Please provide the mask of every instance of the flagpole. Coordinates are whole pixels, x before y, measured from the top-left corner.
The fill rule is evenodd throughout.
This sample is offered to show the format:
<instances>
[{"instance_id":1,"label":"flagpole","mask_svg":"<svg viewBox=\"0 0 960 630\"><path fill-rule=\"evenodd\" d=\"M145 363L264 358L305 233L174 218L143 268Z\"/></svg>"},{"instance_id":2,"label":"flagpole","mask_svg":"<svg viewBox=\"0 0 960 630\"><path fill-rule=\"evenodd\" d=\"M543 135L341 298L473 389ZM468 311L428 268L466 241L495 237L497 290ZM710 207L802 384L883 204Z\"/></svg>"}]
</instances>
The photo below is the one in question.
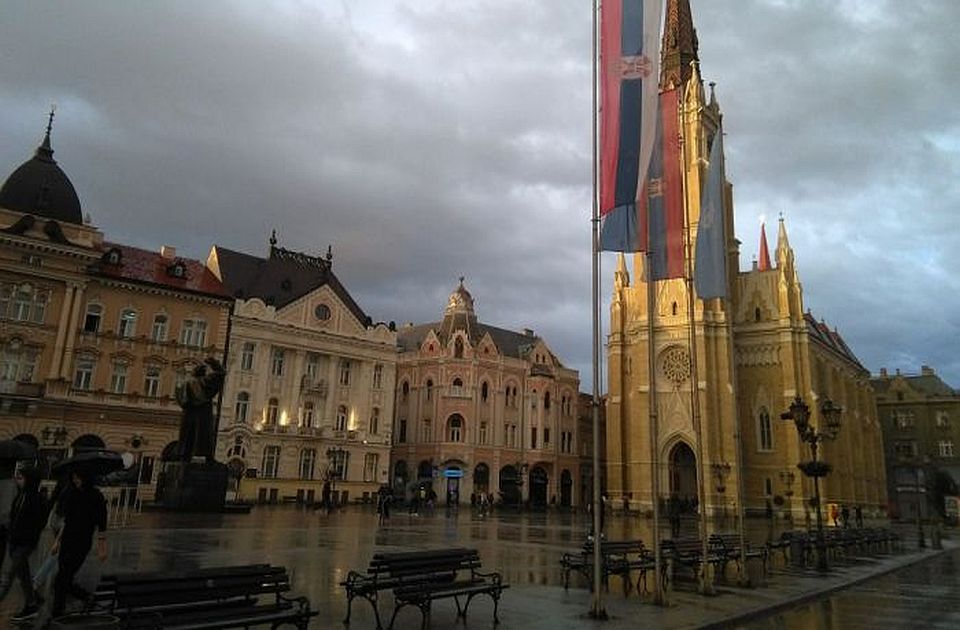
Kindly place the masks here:
<instances>
[{"instance_id":1,"label":"flagpole","mask_svg":"<svg viewBox=\"0 0 960 630\"><path fill-rule=\"evenodd\" d=\"M600 322L599 273L600 223L598 189L598 86L598 0L592 1L592 124L591 129L592 151L592 343L593 361L592 370L593 386L592 409L592 427L593 443L592 448L593 470L593 507L592 514L594 538L593 545L593 595L590 618L606 620L607 616L602 597L601 560L601 511L603 507L600 495L601 490L600 477L600 458L599 454L600 442L599 419L600 391Z\"/></svg>"},{"instance_id":2,"label":"flagpole","mask_svg":"<svg viewBox=\"0 0 960 630\"><path fill-rule=\"evenodd\" d=\"M648 206L647 217L647 240L646 255L647 311L649 428L650 436L653 524L652 541L655 563L654 586L654 602L659 605L668 605L662 578L662 555L660 531L660 480L658 402L656 378L656 360L654 340L655 331L656 291L653 269L653 253L650 246L651 222L651 213Z\"/></svg>"},{"instance_id":3,"label":"flagpole","mask_svg":"<svg viewBox=\"0 0 960 630\"><path fill-rule=\"evenodd\" d=\"M707 509L705 489L705 479L706 463L704 457L704 449L699 394L698 356L696 335L695 306L693 272L693 250L689 204L687 192L687 171L683 164L683 157L685 149L683 133L684 127L684 106L688 83L680 90L681 100L678 109L682 181L682 196L684 212L684 233L686 253L686 268L685 279L687 291L687 306L688 310L691 377L691 411L697 443L696 447L698 494L698 500L700 512L699 527L702 549L700 577L700 593L707 595L714 593L708 574L709 542L707 536Z\"/></svg>"}]
</instances>

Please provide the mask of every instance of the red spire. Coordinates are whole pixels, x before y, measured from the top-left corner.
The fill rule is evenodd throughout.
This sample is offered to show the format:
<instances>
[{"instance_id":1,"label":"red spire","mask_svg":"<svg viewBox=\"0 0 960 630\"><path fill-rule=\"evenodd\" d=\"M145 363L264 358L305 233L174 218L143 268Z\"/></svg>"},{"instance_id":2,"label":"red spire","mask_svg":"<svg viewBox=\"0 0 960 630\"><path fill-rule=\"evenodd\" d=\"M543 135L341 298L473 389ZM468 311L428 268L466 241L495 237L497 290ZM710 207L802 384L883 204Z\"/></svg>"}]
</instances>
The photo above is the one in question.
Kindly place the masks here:
<instances>
[{"instance_id":1,"label":"red spire","mask_svg":"<svg viewBox=\"0 0 960 630\"><path fill-rule=\"evenodd\" d=\"M758 270L763 271L767 271L771 269L770 257L767 242L765 231L765 225L763 222L761 225L760 250L759 257Z\"/></svg>"}]
</instances>

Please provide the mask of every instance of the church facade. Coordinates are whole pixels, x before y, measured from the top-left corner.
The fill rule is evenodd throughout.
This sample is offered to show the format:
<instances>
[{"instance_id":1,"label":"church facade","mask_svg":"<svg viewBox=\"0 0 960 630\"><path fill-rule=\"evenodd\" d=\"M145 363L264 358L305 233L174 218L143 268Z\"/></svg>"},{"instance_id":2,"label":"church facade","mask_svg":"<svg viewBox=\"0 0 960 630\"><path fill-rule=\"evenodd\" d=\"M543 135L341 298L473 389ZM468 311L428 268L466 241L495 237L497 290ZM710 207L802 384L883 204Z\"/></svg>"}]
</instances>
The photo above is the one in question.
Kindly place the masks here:
<instances>
[{"instance_id":1,"label":"church facade","mask_svg":"<svg viewBox=\"0 0 960 630\"><path fill-rule=\"evenodd\" d=\"M634 508L651 509L654 473L659 481L661 500L674 496L696 505L701 489L707 512L714 516L735 512L742 486L746 513L804 517L814 488L796 467L810 458L808 446L799 441L794 424L779 418L797 395L810 405L813 425L820 424L819 404L827 398L843 408L843 426L836 440L824 443L820 455L834 468L821 487L823 502L862 506L866 513L878 513L887 506L881 430L869 374L837 332L805 310L799 274L785 224L781 219L773 258L761 234L760 258L749 271L739 271L739 241L735 238L732 186L724 179L723 209L727 271L727 297L704 300L688 294L694 285L683 278L655 281L650 312L643 254L636 254L631 267L621 254L615 271L607 349L609 388L607 403L607 489L615 505L626 499ZM722 114L712 87L707 94L699 73L698 44L688 0L668 0L663 44L661 90L680 89L680 156L686 217L685 258L693 260L709 151L721 128Z\"/></svg>"}]
</instances>

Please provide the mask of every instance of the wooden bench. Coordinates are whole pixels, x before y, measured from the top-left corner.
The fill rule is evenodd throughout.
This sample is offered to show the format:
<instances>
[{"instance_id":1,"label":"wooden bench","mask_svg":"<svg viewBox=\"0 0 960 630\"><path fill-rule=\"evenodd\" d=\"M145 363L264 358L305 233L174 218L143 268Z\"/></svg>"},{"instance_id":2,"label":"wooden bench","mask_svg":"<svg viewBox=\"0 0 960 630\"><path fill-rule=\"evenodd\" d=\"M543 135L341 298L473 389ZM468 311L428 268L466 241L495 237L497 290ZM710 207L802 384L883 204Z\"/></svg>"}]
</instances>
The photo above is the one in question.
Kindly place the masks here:
<instances>
[{"instance_id":1,"label":"wooden bench","mask_svg":"<svg viewBox=\"0 0 960 630\"><path fill-rule=\"evenodd\" d=\"M690 569L696 577L699 577L704 562L702 541L694 538L679 538L662 540L661 547L663 556L671 560L675 568L679 565ZM708 544L708 553L706 563L716 566L726 564L730 560L710 549Z\"/></svg>"},{"instance_id":2,"label":"wooden bench","mask_svg":"<svg viewBox=\"0 0 960 630\"><path fill-rule=\"evenodd\" d=\"M478 595L489 595L494 603L494 623L499 624L498 607L502 591L508 587L498 572L483 573L478 552L472 549L454 548L412 552L376 554L371 561L366 573L351 571L341 585L346 589L348 608L344 624L349 624L353 600L357 597L367 599L373 607L378 630L383 628L377 605L378 593L392 589L396 605L388 628L392 628L399 611L406 606L417 606L422 614L421 628L429 626L432 602L438 599L454 599L459 617L465 620L470 602ZM460 598L465 598L463 605Z\"/></svg>"},{"instance_id":3,"label":"wooden bench","mask_svg":"<svg viewBox=\"0 0 960 630\"><path fill-rule=\"evenodd\" d=\"M721 575L725 575L726 567L729 561L734 561L740 571L744 569L743 562L752 559L758 559L762 561L764 577L767 573L768 548L764 547L753 548L748 540L743 539L745 549L741 549L741 541L738 533L714 533L708 539L710 553L722 559L720 565Z\"/></svg>"},{"instance_id":4,"label":"wooden bench","mask_svg":"<svg viewBox=\"0 0 960 630\"><path fill-rule=\"evenodd\" d=\"M268 625L274 629L287 623L306 630L310 619L318 613L311 610L305 597L289 598L284 595L290 588L290 578L285 568L261 564L176 572L119 574L102 578L88 605L89 610L106 611L120 618L124 628L141 629L210 630Z\"/></svg>"},{"instance_id":5,"label":"wooden bench","mask_svg":"<svg viewBox=\"0 0 960 630\"><path fill-rule=\"evenodd\" d=\"M639 593L642 584L643 591L647 593L646 573L650 570L654 570L655 564L653 557L640 540L631 541L602 541L600 550L601 558L601 574L604 585L608 584L609 575L619 575L624 581L624 595L628 594L633 584L630 575L633 570L639 573L636 585ZM589 581L591 591L593 587L594 545L593 540L587 540L579 552L563 554L560 562L564 572L564 588L568 590L570 573L576 571Z\"/></svg>"}]
</instances>

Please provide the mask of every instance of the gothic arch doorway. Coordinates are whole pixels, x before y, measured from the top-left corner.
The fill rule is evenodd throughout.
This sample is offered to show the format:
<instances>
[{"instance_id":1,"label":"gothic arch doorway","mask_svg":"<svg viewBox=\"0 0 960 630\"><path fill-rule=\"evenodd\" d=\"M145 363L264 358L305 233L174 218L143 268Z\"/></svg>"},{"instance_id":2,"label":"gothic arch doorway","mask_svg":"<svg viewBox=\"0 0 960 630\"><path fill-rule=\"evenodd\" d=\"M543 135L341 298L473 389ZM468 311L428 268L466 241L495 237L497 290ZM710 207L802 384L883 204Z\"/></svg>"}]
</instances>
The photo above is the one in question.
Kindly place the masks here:
<instances>
[{"instance_id":1,"label":"gothic arch doorway","mask_svg":"<svg viewBox=\"0 0 960 630\"><path fill-rule=\"evenodd\" d=\"M670 495L690 505L694 505L698 497L697 482L697 463L695 454L688 444L681 441L672 448L669 455L669 471Z\"/></svg>"}]
</instances>

